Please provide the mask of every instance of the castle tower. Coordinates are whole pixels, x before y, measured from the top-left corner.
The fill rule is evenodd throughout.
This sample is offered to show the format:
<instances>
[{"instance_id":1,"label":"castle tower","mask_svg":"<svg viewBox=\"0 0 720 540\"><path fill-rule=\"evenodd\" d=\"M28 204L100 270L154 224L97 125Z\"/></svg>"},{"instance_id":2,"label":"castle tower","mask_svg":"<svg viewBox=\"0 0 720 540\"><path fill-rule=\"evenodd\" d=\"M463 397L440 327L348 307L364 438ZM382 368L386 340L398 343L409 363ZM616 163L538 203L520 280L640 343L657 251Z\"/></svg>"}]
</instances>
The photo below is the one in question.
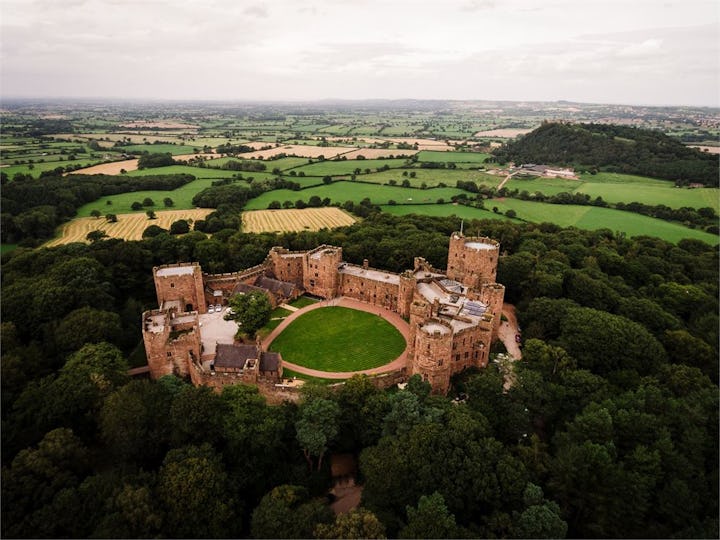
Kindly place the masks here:
<instances>
[{"instance_id":1,"label":"castle tower","mask_svg":"<svg viewBox=\"0 0 720 540\"><path fill-rule=\"evenodd\" d=\"M275 278L281 281L293 283L299 288L303 288L303 267L304 253L290 252L286 249L281 247L273 247L269 254L272 267L272 272Z\"/></svg>"},{"instance_id":2,"label":"castle tower","mask_svg":"<svg viewBox=\"0 0 720 540\"><path fill-rule=\"evenodd\" d=\"M339 279L338 267L342 262L342 247L322 246L307 253L303 260L303 286L306 291L310 293L327 299L336 297L338 293Z\"/></svg>"},{"instance_id":3,"label":"castle tower","mask_svg":"<svg viewBox=\"0 0 720 540\"><path fill-rule=\"evenodd\" d=\"M416 280L412 273L408 271L401 273L399 280L399 286L398 293L397 310L401 317L408 319L410 316L410 310L416 285Z\"/></svg>"},{"instance_id":4,"label":"castle tower","mask_svg":"<svg viewBox=\"0 0 720 540\"><path fill-rule=\"evenodd\" d=\"M432 392L442 394L446 394L449 388L452 363L452 347L453 331L449 324L436 319L430 319L417 328L414 343L414 356L411 369L411 374L419 374L432 385Z\"/></svg>"},{"instance_id":5,"label":"castle tower","mask_svg":"<svg viewBox=\"0 0 720 540\"><path fill-rule=\"evenodd\" d=\"M504 298L505 286L497 283L485 283L481 285L480 292L480 300L487 305L489 310L493 315L493 334L496 335L500 325Z\"/></svg>"},{"instance_id":6,"label":"castle tower","mask_svg":"<svg viewBox=\"0 0 720 540\"><path fill-rule=\"evenodd\" d=\"M448 278L455 280L468 287L479 289L483 283L495 283L500 243L487 237L466 237L461 233L455 232L450 236L447 273Z\"/></svg>"},{"instance_id":7,"label":"castle tower","mask_svg":"<svg viewBox=\"0 0 720 540\"><path fill-rule=\"evenodd\" d=\"M153 274L159 308L167 307L167 303L175 303L175 310L179 312L195 311L206 314L207 310L204 293L204 286L201 268L197 262L172 265L167 265L153 268Z\"/></svg>"},{"instance_id":8,"label":"castle tower","mask_svg":"<svg viewBox=\"0 0 720 540\"><path fill-rule=\"evenodd\" d=\"M151 378L156 379L165 375L173 374L183 377L189 375L190 361L201 359L201 345L197 313L190 313L177 316L175 312L171 312L160 310L144 311L142 332Z\"/></svg>"}]
</instances>

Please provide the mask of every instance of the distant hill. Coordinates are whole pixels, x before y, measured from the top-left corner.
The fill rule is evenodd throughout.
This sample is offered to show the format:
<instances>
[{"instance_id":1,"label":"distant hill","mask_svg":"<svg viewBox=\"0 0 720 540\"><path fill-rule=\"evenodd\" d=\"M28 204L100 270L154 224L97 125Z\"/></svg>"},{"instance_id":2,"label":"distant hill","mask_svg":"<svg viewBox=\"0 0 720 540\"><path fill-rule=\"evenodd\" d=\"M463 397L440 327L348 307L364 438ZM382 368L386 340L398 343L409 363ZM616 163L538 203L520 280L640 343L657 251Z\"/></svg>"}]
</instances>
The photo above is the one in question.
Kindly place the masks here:
<instances>
[{"instance_id":1,"label":"distant hill","mask_svg":"<svg viewBox=\"0 0 720 540\"><path fill-rule=\"evenodd\" d=\"M717 187L720 173L718 155L709 155L687 147L675 139L657 131L622 126L599 124L573 124L546 122L533 131L495 150L494 154L498 162L551 164L647 176L675 181L681 185L696 183Z\"/></svg>"}]
</instances>

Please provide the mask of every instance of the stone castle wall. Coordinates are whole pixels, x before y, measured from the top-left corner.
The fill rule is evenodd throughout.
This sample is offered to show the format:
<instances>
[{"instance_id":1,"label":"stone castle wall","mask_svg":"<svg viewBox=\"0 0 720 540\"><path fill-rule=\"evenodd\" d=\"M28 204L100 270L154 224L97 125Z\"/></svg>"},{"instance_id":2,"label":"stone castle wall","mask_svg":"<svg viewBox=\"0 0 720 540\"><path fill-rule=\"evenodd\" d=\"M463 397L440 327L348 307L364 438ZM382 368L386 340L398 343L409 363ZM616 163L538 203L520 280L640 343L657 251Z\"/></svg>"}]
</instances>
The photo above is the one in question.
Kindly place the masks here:
<instances>
[{"instance_id":1,"label":"stone castle wall","mask_svg":"<svg viewBox=\"0 0 720 540\"><path fill-rule=\"evenodd\" d=\"M206 305L204 295L204 288L202 272L198 263L186 263L175 265L166 265L153 268L153 274L156 291L158 306L162 306L164 302L173 301L179 301L182 311L197 311L201 313L206 313ZM174 273L178 269L185 273Z\"/></svg>"},{"instance_id":2,"label":"stone castle wall","mask_svg":"<svg viewBox=\"0 0 720 540\"><path fill-rule=\"evenodd\" d=\"M327 299L334 298L338 295L339 277L338 268L342 261L342 248L327 246L321 246L309 252L303 259L303 287L308 293Z\"/></svg>"}]
</instances>

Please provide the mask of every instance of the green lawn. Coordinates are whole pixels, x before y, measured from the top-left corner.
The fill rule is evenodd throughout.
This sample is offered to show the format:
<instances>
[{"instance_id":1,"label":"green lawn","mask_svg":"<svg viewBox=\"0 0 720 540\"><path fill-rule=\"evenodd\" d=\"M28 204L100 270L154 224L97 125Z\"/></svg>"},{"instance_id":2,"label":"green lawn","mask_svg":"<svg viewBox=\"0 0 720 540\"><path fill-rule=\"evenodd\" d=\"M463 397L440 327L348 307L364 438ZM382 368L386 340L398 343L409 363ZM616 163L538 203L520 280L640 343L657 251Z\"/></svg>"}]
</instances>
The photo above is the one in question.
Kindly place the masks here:
<instances>
[{"instance_id":1,"label":"green lawn","mask_svg":"<svg viewBox=\"0 0 720 540\"><path fill-rule=\"evenodd\" d=\"M397 205L393 206L385 205L381 206L383 211L394 215L405 215L414 214L438 217L445 217L453 215L466 220L477 219L490 219L511 220L503 214L494 213L490 210L483 210L461 205L445 204L432 204L430 205Z\"/></svg>"},{"instance_id":2,"label":"green lawn","mask_svg":"<svg viewBox=\"0 0 720 540\"><path fill-rule=\"evenodd\" d=\"M191 201L195 194L204 189L211 186L213 179L201 179L190 182L172 191L162 191L158 190L129 192L102 197L96 201L84 205L78 209L77 217L88 217L94 209L99 210L103 215L109 213L121 214L134 212L131 208L132 202L142 202L144 198L149 197L154 201L155 206L144 208L139 212L144 212L149 209L157 211L166 209L171 210L179 210L196 208ZM166 197L170 197L175 204L169 208L165 208L163 201ZM113 204L107 205L109 199Z\"/></svg>"},{"instance_id":3,"label":"green lawn","mask_svg":"<svg viewBox=\"0 0 720 540\"><path fill-rule=\"evenodd\" d=\"M500 176L492 175L482 171L458 169L454 170L442 169L421 169L416 167L411 169L393 169L386 171L360 175L356 179L366 182L370 182L382 184L387 184L390 180L394 180L399 186L405 179L409 181L411 186L416 187L420 187L424 183L429 187L434 187L442 183L452 187L456 186L458 180L465 181L472 181L479 185L485 185L489 187L496 187L503 180L504 176ZM411 171L415 173L415 178L410 178ZM409 176L402 176L402 172L407 172Z\"/></svg>"},{"instance_id":4,"label":"green lawn","mask_svg":"<svg viewBox=\"0 0 720 540\"><path fill-rule=\"evenodd\" d=\"M99 157L82 158L70 161L51 161L32 164L32 170L30 164L16 165L11 165L6 167L2 167L0 171L6 173L11 181L15 174L20 173L27 175L28 173L35 178L38 178L41 172L52 170L59 167L66 167L70 165L79 165L83 167L95 165L103 163L103 159Z\"/></svg>"},{"instance_id":5,"label":"green lawn","mask_svg":"<svg viewBox=\"0 0 720 540\"><path fill-rule=\"evenodd\" d=\"M440 198L449 201L451 197L464 191L454 188L437 188L424 190L353 182L335 182L331 184L313 187L297 191L283 189L264 193L258 197L249 201L244 210L253 210L266 209L272 201L283 202L287 200L294 202L301 199L306 202L314 195L324 198L330 198L332 202L343 203L349 200L359 202L365 198L369 198L374 204L387 204L389 200L395 200L398 204L409 203L434 203Z\"/></svg>"},{"instance_id":6,"label":"green lawn","mask_svg":"<svg viewBox=\"0 0 720 540\"><path fill-rule=\"evenodd\" d=\"M311 311L302 315L286 328L270 345L270 350L280 352L285 361L306 367L331 372L340 372L364 370L383 365L397 358L404 350L406 345L405 340L398 330L380 317L371 313L340 307L329 307Z\"/></svg>"},{"instance_id":7,"label":"green lawn","mask_svg":"<svg viewBox=\"0 0 720 540\"><path fill-rule=\"evenodd\" d=\"M290 306L295 307L299 309L314 304L318 302L318 300L305 296L301 296L289 303Z\"/></svg>"},{"instance_id":8,"label":"green lawn","mask_svg":"<svg viewBox=\"0 0 720 540\"><path fill-rule=\"evenodd\" d=\"M296 168L297 172L303 171L306 176L345 175L352 174L356 169L360 169L364 173L365 169L369 169L373 172L376 172L377 168L387 166L391 168L397 168L402 167L407 160L403 159L381 159L349 160L327 160Z\"/></svg>"},{"instance_id":9,"label":"green lawn","mask_svg":"<svg viewBox=\"0 0 720 540\"><path fill-rule=\"evenodd\" d=\"M344 382L344 379L333 379L316 377L300 373L296 371L283 367L283 378L287 379L291 379L294 377L306 381L312 381L321 384L333 384L341 382Z\"/></svg>"}]
</instances>

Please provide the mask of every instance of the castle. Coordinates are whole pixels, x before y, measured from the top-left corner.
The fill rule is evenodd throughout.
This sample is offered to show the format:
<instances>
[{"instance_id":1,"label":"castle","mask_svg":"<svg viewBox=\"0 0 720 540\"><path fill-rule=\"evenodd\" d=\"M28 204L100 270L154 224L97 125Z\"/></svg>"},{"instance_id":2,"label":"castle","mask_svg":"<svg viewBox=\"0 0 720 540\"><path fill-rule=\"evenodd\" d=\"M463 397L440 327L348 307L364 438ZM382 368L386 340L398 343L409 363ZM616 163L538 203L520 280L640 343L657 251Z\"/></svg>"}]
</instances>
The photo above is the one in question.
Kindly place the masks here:
<instances>
[{"instance_id":1,"label":"castle","mask_svg":"<svg viewBox=\"0 0 720 540\"><path fill-rule=\"evenodd\" d=\"M499 251L498 241L483 237L467 237L455 231L450 237L447 270L434 269L424 258L415 257L413 269L397 274L370 268L366 259L362 266L343 262L341 247L323 245L309 251L294 252L278 247L272 248L263 264L241 272L215 275L203 274L198 262L154 267L153 272L159 309L143 313L143 335L150 373L153 378L173 373L191 379L194 384L218 387L239 382L270 385L282 381L282 358L276 353L265 351L259 342L254 345L233 343L237 323L224 320L220 310L232 295L260 289L268 295L274 307L305 293L325 299L347 297L398 313L409 322L409 336L406 351L405 376L417 374L430 383L435 393L447 393L452 375L472 366L483 367L487 365L490 347L499 327L505 287L495 282Z\"/></svg>"}]
</instances>

